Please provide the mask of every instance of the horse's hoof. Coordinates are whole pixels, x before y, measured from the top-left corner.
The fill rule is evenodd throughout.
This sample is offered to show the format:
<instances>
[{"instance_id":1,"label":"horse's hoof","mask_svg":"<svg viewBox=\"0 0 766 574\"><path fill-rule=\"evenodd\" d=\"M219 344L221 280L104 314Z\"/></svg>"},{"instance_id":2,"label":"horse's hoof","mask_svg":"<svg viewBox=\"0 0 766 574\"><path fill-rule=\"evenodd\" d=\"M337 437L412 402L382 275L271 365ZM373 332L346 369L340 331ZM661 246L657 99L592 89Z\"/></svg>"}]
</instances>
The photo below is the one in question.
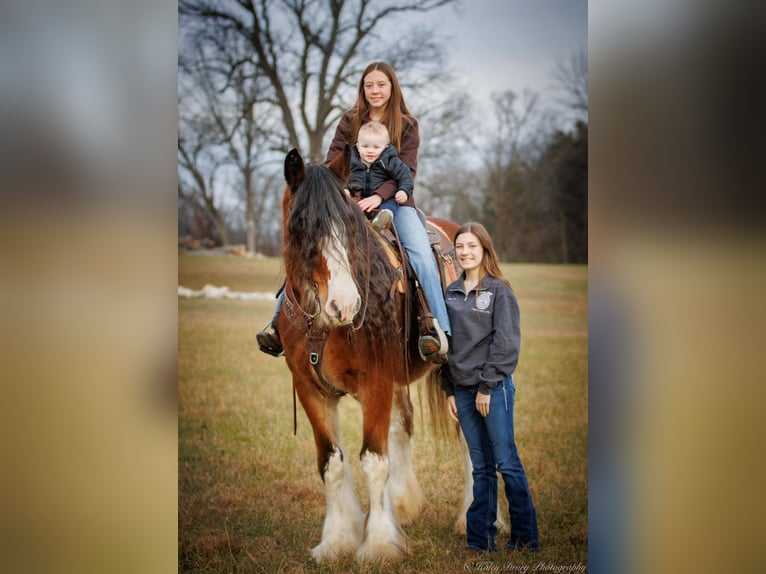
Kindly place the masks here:
<instances>
[{"instance_id":1,"label":"horse's hoof","mask_svg":"<svg viewBox=\"0 0 766 574\"><path fill-rule=\"evenodd\" d=\"M395 543L385 544L371 544L365 543L357 552L356 556L359 562L390 561L397 561L407 556L407 552L406 548Z\"/></svg>"},{"instance_id":2,"label":"horse's hoof","mask_svg":"<svg viewBox=\"0 0 766 574\"><path fill-rule=\"evenodd\" d=\"M410 489L404 495L397 497L392 493L393 505L400 525L405 526L414 522L420 514L424 501L424 497L418 483L413 485L409 485Z\"/></svg>"},{"instance_id":3,"label":"horse's hoof","mask_svg":"<svg viewBox=\"0 0 766 574\"><path fill-rule=\"evenodd\" d=\"M361 541L359 536L351 535L331 541L333 542L323 541L311 550L311 557L318 563L325 561L334 561L344 556L353 554L356 549L360 547Z\"/></svg>"},{"instance_id":4,"label":"horse's hoof","mask_svg":"<svg viewBox=\"0 0 766 574\"><path fill-rule=\"evenodd\" d=\"M344 548L336 548L326 542L322 542L311 550L311 556L317 563L321 563L324 561L333 561L338 559L344 554L348 554L354 551L352 547Z\"/></svg>"}]
</instances>

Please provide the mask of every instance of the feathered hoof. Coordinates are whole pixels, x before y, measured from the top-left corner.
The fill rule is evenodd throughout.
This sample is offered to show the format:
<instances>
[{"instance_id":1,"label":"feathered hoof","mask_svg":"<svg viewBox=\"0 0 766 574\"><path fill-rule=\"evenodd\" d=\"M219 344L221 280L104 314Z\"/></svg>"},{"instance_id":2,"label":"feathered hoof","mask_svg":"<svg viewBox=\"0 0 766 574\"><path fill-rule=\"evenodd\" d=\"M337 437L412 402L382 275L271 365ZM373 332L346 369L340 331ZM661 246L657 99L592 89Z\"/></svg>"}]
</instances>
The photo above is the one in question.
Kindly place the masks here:
<instances>
[{"instance_id":1,"label":"feathered hoof","mask_svg":"<svg viewBox=\"0 0 766 574\"><path fill-rule=\"evenodd\" d=\"M356 555L358 562L368 562L383 561L387 562L400 560L406 557L408 553L405 546L393 543L388 544L376 543L365 543L358 550Z\"/></svg>"},{"instance_id":2,"label":"feathered hoof","mask_svg":"<svg viewBox=\"0 0 766 574\"><path fill-rule=\"evenodd\" d=\"M460 517L454 522L453 532L457 535L462 536L466 536L466 520L465 516ZM496 521L495 525L499 533L506 533L510 532L510 528L507 522L503 519L499 517Z\"/></svg>"},{"instance_id":3,"label":"feathered hoof","mask_svg":"<svg viewBox=\"0 0 766 574\"><path fill-rule=\"evenodd\" d=\"M498 514L498 518L495 523L498 533L505 534L510 533L510 527L508 523Z\"/></svg>"},{"instance_id":4,"label":"feathered hoof","mask_svg":"<svg viewBox=\"0 0 766 574\"><path fill-rule=\"evenodd\" d=\"M420 514L423 503L423 498L413 497L412 499L399 501L394 504L394 508L400 523L402 526L406 526L412 523Z\"/></svg>"},{"instance_id":5,"label":"feathered hoof","mask_svg":"<svg viewBox=\"0 0 766 574\"><path fill-rule=\"evenodd\" d=\"M322 542L311 550L311 556L317 563L321 563L325 561L334 561L345 555L352 554L355 548L355 545L351 544L339 547L330 544L326 542Z\"/></svg>"}]
</instances>

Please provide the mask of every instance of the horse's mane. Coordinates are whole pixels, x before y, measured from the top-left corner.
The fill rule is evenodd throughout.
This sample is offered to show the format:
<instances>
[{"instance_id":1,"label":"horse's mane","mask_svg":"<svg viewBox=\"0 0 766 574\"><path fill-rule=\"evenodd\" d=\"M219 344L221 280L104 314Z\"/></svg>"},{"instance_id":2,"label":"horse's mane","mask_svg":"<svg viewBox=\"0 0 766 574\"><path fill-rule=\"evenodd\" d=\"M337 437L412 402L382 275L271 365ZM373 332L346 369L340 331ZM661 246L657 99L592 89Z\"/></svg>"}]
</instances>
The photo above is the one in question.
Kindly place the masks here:
<instances>
[{"instance_id":1,"label":"horse's mane","mask_svg":"<svg viewBox=\"0 0 766 574\"><path fill-rule=\"evenodd\" d=\"M286 273L298 291L311 284L313 272L319 263L319 255L322 241L336 233L343 238L358 291L362 299L363 324L354 337L364 332L372 348L378 349L378 361L403 360L403 351L398 302L391 295L391 288L398 277L360 209L344 195L342 181L324 165L308 164L300 187L294 191L294 202L285 226L283 246Z\"/></svg>"}]
</instances>

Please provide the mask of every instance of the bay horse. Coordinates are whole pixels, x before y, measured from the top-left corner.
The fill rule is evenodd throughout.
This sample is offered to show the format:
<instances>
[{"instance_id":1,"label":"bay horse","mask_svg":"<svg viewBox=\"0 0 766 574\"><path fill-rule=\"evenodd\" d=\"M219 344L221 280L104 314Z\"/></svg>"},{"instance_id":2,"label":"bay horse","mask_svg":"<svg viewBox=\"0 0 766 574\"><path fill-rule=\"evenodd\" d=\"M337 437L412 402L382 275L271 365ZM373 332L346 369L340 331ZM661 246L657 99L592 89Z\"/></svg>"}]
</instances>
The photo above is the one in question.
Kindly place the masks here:
<instances>
[{"instance_id":1,"label":"bay horse","mask_svg":"<svg viewBox=\"0 0 766 574\"><path fill-rule=\"evenodd\" d=\"M390 260L379 237L360 210L343 192L349 173L349 147L328 166L305 163L295 148L287 154L284 165L286 184L283 199L283 257L286 276L285 297L277 323L296 394L312 426L317 454L318 470L324 484L326 510L320 543L310 553L317 562L355 552L359 561L399 558L409 553L401 525L411 522L419 513L424 497L414 473L410 448L413 431L413 407L406 387L436 366L420 359L415 335L405 349L404 298L395 288L402 274ZM363 416L363 434L360 460L369 493L369 511L365 520L353 483L348 454L342 444L338 412L339 400L348 394L361 403ZM452 240L457 224L438 219L440 226Z\"/></svg>"}]
</instances>

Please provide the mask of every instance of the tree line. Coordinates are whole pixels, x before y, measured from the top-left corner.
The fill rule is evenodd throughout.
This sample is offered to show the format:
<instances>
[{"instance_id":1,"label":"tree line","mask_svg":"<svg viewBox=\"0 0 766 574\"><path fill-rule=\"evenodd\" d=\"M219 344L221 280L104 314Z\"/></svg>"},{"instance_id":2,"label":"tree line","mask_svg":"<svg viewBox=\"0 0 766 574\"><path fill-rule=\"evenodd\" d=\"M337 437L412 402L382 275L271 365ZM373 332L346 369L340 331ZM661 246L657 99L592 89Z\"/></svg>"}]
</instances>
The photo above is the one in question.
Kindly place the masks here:
<instances>
[{"instance_id":1,"label":"tree line","mask_svg":"<svg viewBox=\"0 0 766 574\"><path fill-rule=\"evenodd\" d=\"M422 135L415 199L425 212L459 221L480 220L491 232L502 261L587 262L587 59L582 51L559 61L553 73L560 100L557 108L542 104L539 93L509 91L493 95L492 134L478 127L476 102L449 75L443 41L433 29L419 25L402 34L411 14L431 12L457 0L384 1L302 0L179 0L178 163L178 237L190 236L211 244L245 243L248 251L274 255L280 254L282 171L283 155L293 146L312 161L322 161L340 115L355 101L358 78L369 61L386 60L396 69L409 106L419 120Z\"/></svg>"}]
</instances>

